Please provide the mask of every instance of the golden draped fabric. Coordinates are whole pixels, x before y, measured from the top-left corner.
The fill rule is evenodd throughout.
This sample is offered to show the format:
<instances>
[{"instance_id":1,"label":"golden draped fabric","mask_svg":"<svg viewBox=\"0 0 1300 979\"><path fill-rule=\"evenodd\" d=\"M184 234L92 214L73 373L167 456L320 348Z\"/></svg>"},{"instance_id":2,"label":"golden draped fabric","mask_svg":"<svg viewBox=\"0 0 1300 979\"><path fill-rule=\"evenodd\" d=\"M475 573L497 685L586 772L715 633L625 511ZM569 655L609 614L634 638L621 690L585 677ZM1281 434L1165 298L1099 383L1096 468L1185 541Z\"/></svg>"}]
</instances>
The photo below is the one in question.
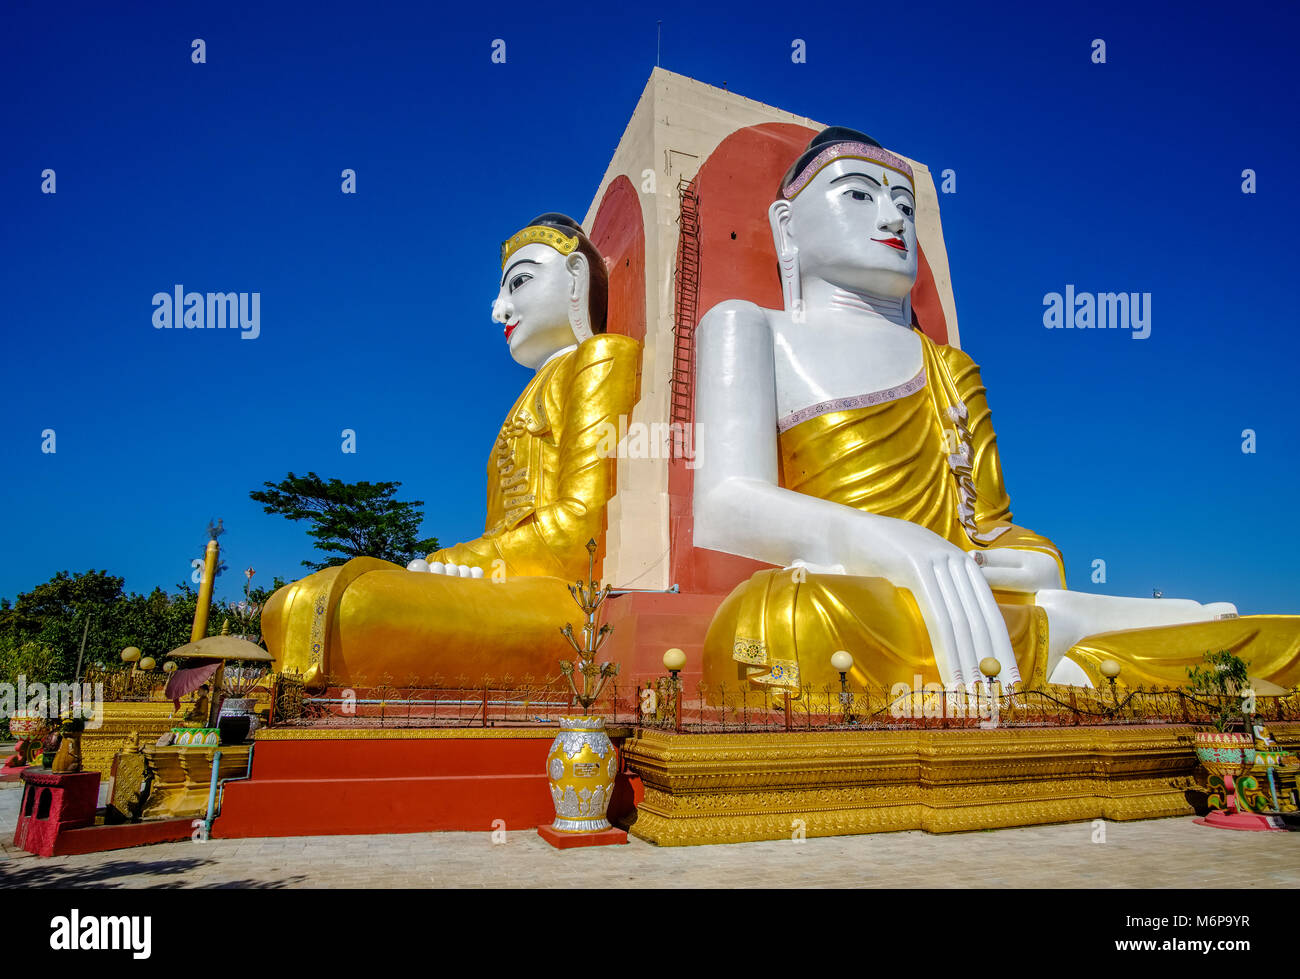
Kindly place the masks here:
<instances>
[{"instance_id":1,"label":"golden draped fabric","mask_svg":"<svg viewBox=\"0 0 1300 979\"><path fill-rule=\"evenodd\" d=\"M1050 540L1013 524L1005 487L986 395L976 364L959 349L937 345L922 333L924 359L919 390L879 404L818 415L790 428L779 436L782 485L789 489L862 510L915 522L967 551L989 546L1025 548L1047 552L1060 563L1060 552Z\"/></svg>"},{"instance_id":2,"label":"golden draped fabric","mask_svg":"<svg viewBox=\"0 0 1300 979\"><path fill-rule=\"evenodd\" d=\"M936 345L921 333L924 367L914 382L881 396L863 396L862 406L826 412L796 421L779 435L781 482L787 489L920 525L967 551L993 546L1041 550L1061 562L1059 551L1049 539L1013 524L985 392L976 364L957 348ZM828 660L835 649L847 649L855 653L854 679L859 683L938 682L939 675L920 613L910 592L880 578L765 570L731 592L712 622L705 646L705 678L713 683L742 677L798 694L801 687L839 681ZM1044 615L1019 595L997 593L1023 680L1044 674L1046 661L1046 631Z\"/></svg>"},{"instance_id":3,"label":"golden draped fabric","mask_svg":"<svg viewBox=\"0 0 1300 979\"><path fill-rule=\"evenodd\" d=\"M482 568L485 577L476 579L412 572L386 561L363 557L316 573L275 592L263 613L263 630L277 669L302 671L317 688L328 678L335 682L452 683L462 676L476 684L483 676L544 677L558 672L557 662L570 648L558 630L578 614L566 582L587 574L587 540L603 538L604 507L615 491L615 462L602 438L630 412L638 397L640 344L630 338L601 333L540 367L507 415L488 460L486 532L478 539L430 554L428 560Z\"/></svg>"},{"instance_id":4,"label":"golden draped fabric","mask_svg":"<svg viewBox=\"0 0 1300 979\"><path fill-rule=\"evenodd\" d=\"M1114 659L1122 665L1121 679L1128 686L1169 686L1186 684L1188 667L1203 666L1204 653L1230 651L1247 663L1248 676L1291 688L1300 683L1300 615L1252 615L1216 621L1103 633L1088 637L1073 646L1066 655L1081 666L1094 686L1100 687L1106 682L1098 667L1105 659Z\"/></svg>"}]
</instances>

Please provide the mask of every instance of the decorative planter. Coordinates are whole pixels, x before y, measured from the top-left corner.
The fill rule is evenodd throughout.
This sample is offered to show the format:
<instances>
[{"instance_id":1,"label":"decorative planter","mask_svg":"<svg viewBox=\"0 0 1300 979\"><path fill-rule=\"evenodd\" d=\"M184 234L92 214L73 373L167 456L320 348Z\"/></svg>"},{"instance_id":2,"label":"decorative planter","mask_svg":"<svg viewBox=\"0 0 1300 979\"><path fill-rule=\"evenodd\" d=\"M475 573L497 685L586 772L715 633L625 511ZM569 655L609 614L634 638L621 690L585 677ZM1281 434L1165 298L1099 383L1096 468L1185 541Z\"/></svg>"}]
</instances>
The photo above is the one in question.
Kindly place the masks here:
<instances>
[{"instance_id":1,"label":"decorative planter","mask_svg":"<svg viewBox=\"0 0 1300 979\"><path fill-rule=\"evenodd\" d=\"M10 770L23 768L38 760L41 755L42 740L50 731L51 721L43 715L20 711L10 716L8 723L11 734L17 743L14 748L14 754L0 765L0 769Z\"/></svg>"},{"instance_id":2,"label":"decorative planter","mask_svg":"<svg viewBox=\"0 0 1300 979\"><path fill-rule=\"evenodd\" d=\"M606 814L611 792L618 769L617 754L604 728L604 718L588 716L560 717L560 730L551 746L547 759L547 773L557 818L551 827L555 832L576 834L599 832L611 828Z\"/></svg>"},{"instance_id":3,"label":"decorative planter","mask_svg":"<svg viewBox=\"0 0 1300 979\"><path fill-rule=\"evenodd\" d=\"M249 739L261 724L256 711L257 702L255 698L227 698L222 704L218 721L218 727L221 732L222 743L236 744Z\"/></svg>"},{"instance_id":4,"label":"decorative planter","mask_svg":"<svg viewBox=\"0 0 1300 979\"><path fill-rule=\"evenodd\" d=\"M1237 777L1249 773L1254 764L1256 751L1253 736L1242 733L1196 732L1196 750L1198 758L1210 774L1224 779Z\"/></svg>"},{"instance_id":5,"label":"decorative planter","mask_svg":"<svg viewBox=\"0 0 1300 979\"><path fill-rule=\"evenodd\" d=\"M1250 811L1239 802L1237 778L1243 779L1240 788L1247 791L1258 788L1256 780L1249 775L1256 761L1255 741L1252 735L1237 733L1198 732L1196 736L1197 756L1210 774L1209 787L1213 791L1206 802L1212 811L1205 817L1198 817L1195 821L1203 825L1227 829L1253 831L1285 831L1285 826L1275 817Z\"/></svg>"},{"instance_id":6,"label":"decorative planter","mask_svg":"<svg viewBox=\"0 0 1300 979\"><path fill-rule=\"evenodd\" d=\"M39 742L49 730L52 725L50 719L42 715L23 712L16 712L9 719L9 728L12 735L18 741L26 740Z\"/></svg>"}]
</instances>

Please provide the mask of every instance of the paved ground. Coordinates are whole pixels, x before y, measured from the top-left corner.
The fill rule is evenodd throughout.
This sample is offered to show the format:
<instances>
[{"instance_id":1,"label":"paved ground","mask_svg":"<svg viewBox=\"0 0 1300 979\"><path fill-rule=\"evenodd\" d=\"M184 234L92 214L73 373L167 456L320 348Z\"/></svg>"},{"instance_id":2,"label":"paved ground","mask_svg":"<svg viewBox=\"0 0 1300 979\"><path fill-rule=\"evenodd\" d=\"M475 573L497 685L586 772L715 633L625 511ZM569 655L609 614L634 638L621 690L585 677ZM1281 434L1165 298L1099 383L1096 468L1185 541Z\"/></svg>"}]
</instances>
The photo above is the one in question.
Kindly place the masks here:
<instances>
[{"instance_id":1,"label":"paved ground","mask_svg":"<svg viewBox=\"0 0 1300 979\"><path fill-rule=\"evenodd\" d=\"M556 852L530 829L507 833L505 843L493 843L490 832L318 837L173 843L83 856L39 859L11 846L20 794L17 785L0 782L0 887L67 886L124 887L589 887L595 879L607 887L825 886L830 887L1188 887L1300 887L1300 833L1235 833L1198 827L1188 818L1104 824L1105 842L1094 842L1094 824L1083 823L950 835L916 832L686 848L658 848L634 839L628 846ZM1213 834L1216 853L1207 855L1207 834Z\"/></svg>"}]
</instances>

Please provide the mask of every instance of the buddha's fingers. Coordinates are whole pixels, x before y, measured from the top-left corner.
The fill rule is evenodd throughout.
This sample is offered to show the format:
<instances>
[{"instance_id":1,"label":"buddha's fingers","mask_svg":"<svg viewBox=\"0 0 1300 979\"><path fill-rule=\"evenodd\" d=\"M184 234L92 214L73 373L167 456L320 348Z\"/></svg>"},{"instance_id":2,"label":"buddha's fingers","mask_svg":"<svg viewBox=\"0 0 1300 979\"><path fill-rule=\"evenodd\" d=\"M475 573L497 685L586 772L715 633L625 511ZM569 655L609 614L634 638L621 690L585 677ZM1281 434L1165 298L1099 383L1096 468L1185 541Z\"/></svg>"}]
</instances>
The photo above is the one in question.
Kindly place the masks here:
<instances>
[{"instance_id":1,"label":"buddha's fingers","mask_svg":"<svg viewBox=\"0 0 1300 979\"><path fill-rule=\"evenodd\" d=\"M968 572L967 564L974 568L974 562L968 555L954 555L949 558L949 569L966 614L973 645L973 664L977 669L979 663L987 657L994 655L994 649L990 627L985 611L978 598L978 592ZM969 679L978 679L979 673L973 673Z\"/></svg>"},{"instance_id":2,"label":"buddha's fingers","mask_svg":"<svg viewBox=\"0 0 1300 979\"><path fill-rule=\"evenodd\" d=\"M915 567L917 576L914 589L914 595L923 618L941 680L946 686L960 682L961 667L957 653L955 634L932 568L924 563Z\"/></svg>"},{"instance_id":3,"label":"buddha's fingers","mask_svg":"<svg viewBox=\"0 0 1300 979\"><path fill-rule=\"evenodd\" d=\"M941 599L939 608L946 612L947 629L951 635L950 662L954 669L954 679L959 685L976 676L973 644L967 615L951 575L947 557L943 556L937 559L930 569L936 582Z\"/></svg>"},{"instance_id":4,"label":"buddha's fingers","mask_svg":"<svg viewBox=\"0 0 1300 979\"><path fill-rule=\"evenodd\" d=\"M991 647L990 655L997 659L1002 667L1001 676L1005 685L1020 683L1020 676L1006 625L986 580L972 561L968 563L967 573L973 590L981 609L982 616L990 635Z\"/></svg>"}]
</instances>

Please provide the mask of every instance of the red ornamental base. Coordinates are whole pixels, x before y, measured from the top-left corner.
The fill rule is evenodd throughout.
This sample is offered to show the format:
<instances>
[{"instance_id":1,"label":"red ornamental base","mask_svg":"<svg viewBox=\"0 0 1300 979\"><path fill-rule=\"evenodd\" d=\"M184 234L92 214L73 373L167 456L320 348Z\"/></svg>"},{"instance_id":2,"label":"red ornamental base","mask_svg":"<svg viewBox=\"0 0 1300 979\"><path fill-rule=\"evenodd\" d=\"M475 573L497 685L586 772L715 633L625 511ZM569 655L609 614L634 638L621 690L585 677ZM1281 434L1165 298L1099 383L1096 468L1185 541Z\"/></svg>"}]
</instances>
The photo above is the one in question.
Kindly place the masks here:
<instances>
[{"instance_id":1,"label":"red ornamental base","mask_svg":"<svg viewBox=\"0 0 1300 979\"><path fill-rule=\"evenodd\" d=\"M1224 776L1226 809L1212 810L1206 817L1198 817L1193 821L1198 824L1218 828L1245 831L1286 831L1287 828L1280 818L1247 811L1239 811L1236 789L1236 777L1231 774Z\"/></svg>"},{"instance_id":2,"label":"red ornamental base","mask_svg":"<svg viewBox=\"0 0 1300 979\"><path fill-rule=\"evenodd\" d=\"M3 766L0 766L0 781L19 781L21 777L21 773L29 766L16 754L9 757Z\"/></svg>"},{"instance_id":3,"label":"red ornamental base","mask_svg":"<svg viewBox=\"0 0 1300 979\"><path fill-rule=\"evenodd\" d=\"M1279 818L1251 812L1228 812L1221 810L1214 810L1204 817L1194 818L1195 823L1216 828L1247 831L1287 831L1286 827Z\"/></svg>"},{"instance_id":4,"label":"red ornamental base","mask_svg":"<svg viewBox=\"0 0 1300 979\"><path fill-rule=\"evenodd\" d=\"M551 825L542 825L537 828L539 836L558 849L627 844L628 840L627 831L614 827L599 832L581 833L560 832L553 829Z\"/></svg>"}]
</instances>

